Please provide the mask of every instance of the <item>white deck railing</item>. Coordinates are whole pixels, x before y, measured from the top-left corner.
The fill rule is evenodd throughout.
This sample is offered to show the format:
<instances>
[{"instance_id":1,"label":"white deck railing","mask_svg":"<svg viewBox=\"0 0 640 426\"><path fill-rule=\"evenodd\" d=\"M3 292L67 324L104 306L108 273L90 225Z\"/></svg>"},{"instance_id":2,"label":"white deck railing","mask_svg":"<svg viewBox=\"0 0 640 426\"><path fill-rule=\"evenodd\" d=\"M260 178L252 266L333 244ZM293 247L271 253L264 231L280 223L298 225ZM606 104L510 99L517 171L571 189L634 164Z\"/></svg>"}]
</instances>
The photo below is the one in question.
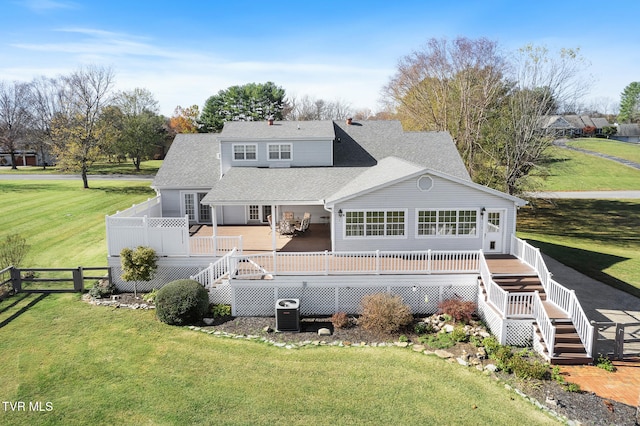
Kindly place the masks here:
<instances>
[{"instance_id":1,"label":"white deck railing","mask_svg":"<svg viewBox=\"0 0 640 426\"><path fill-rule=\"evenodd\" d=\"M444 273L477 273L479 268L479 260L481 256L479 251L428 251L399 252L395 251L349 252L275 252L242 256L236 256L240 263L237 274L232 278L248 278L259 274L284 275L333 275L364 274L421 274Z\"/></svg>"},{"instance_id":2,"label":"white deck railing","mask_svg":"<svg viewBox=\"0 0 640 426\"><path fill-rule=\"evenodd\" d=\"M554 357L555 332L555 328L543 305L538 292L534 293L533 306L533 314L546 346L550 357Z\"/></svg>"},{"instance_id":3,"label":"white deck railing","mask_svg":"<svg viewBox=\"0 0 640 426\"><path fill-rule=\"evenodd\" d=\"M212 263L207 268L195 275L190 277L190 278L199 282L206 288L209 288L215 285L222 277L232 274L235 268L236 263L234 258L238 250L233 249L223 257Z\"/></svg>"},{"instance_id":4,"label":"white deck railing","mask_svg":"<svg viewBox=\"0 0 640 426\"><path fill-rule=\"evenodd\" d=\"M546 265L539 249L532 246L525 241L513 236L512 240L513 254L514 255L535 269L541 281L548 300L552 302L569 315L585 347L588 356L591 357L593 352L593 338L594 328L590 323L575 294L575 291L568 289L552 279L552 275L549 271Z\"/></svg>"},{"instance_id":5,"label":"white deck railing","mask_svg":"<svg viewBox=\"0 0 640 426\"><path fill-rule=\"evenodd\" d=\"M479 260L480 270L480 275L487 293L487 300L500 314L504 318L533 318L534 293L530 292L522 292L518 293L512 292L508 292L500 287L493 279L489 270L485 257L481 255Z\"/></svg>"}]
</instances>

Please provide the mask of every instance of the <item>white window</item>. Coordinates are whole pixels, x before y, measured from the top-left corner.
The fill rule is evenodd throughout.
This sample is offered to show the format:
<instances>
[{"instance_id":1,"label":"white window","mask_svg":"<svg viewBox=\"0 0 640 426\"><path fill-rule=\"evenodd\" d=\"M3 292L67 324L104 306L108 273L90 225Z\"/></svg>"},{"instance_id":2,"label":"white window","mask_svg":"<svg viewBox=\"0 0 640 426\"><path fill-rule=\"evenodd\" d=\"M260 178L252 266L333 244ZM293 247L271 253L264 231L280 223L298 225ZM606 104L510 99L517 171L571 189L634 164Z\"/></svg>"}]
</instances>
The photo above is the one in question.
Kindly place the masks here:
<instances>
[{"instance_id":1,"label":"white window","mask_svg":"<svg viewBox=\"0 0 640 426\"><path fill-rule=\"evenodd\" d=\"M233 146L233 150L234 160L242 161L245 160L257 160L257 148L255 144L237 144Z\"/></svg>"},{"instance_id":2,"label":"white window","mask_svg":"<svg viewBox=\"0 0 640 426\"><path fill-rule=\"evenodd\" d=\"M268 144L268 156L269 160L291 160L292 156L292 144Z\"/></svg>"},{"instance_id":3,"label":"white window","mask_svg":"<svg viewBox=\"0 0 640 426\"><path fill-rule=\"evenodd\" d=\"M405 211L347 211L345 215L345 237L378 237L403 236L406 234L405 219Z\"/></svg>"},{"instance_id":4,"label":"white window","mask_svg":"<svg viewBox=\"0 0 640 426\"><path fill-rule=\"evenodd\" d=\"M435 210L417 210L417 226L416 231L418 236L477 236L477 210L453 210L447 209Z\"/></svg>"}]
</instances>

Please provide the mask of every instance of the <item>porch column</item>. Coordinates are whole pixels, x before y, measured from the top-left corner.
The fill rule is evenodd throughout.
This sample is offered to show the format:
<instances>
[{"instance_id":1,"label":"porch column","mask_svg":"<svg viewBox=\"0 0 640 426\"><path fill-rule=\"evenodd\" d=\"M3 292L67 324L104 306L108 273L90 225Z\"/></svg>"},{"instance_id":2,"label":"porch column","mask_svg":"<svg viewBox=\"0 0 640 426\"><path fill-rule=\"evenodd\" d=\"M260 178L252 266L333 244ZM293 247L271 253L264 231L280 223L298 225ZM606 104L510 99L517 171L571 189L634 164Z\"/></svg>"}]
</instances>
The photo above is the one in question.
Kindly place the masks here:
<instances>
[{"instance_id":1,"label":"porch column","mask_svg":"<svg viewBox=\"0 0 640 426\"><path fill-rule=\"evenodd\" d=\"M214 205L210 205L212 221L212 231L213 247L214 255L218 256L217 255L218 251L217 244L217 225L216 206Z\"/></svg>"},{"instance_id":2,"label":"porch column","mask_svg":"<svg viewBox=\"0 0 640 426\"><path fill-rule=\"evenodd\" d=\"M277 248L277 243L276 226L277 220L278 222L279 215L276 209L277 208L276 204L271 206L272 216L271 224L272 244L272 249L274 252Z\"/></svg>"}]
</instances>

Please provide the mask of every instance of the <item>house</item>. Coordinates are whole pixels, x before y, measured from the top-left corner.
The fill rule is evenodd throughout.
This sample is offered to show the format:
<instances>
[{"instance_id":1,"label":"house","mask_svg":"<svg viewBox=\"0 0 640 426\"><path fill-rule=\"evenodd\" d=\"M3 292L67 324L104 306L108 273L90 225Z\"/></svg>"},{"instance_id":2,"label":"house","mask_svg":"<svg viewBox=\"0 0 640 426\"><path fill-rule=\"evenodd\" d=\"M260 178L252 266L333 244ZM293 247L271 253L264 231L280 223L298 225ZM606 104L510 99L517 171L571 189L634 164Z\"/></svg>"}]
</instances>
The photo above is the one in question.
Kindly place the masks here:
<instances>
[{"instance_id":1,"label":"house","mask_svg":"<svg viewBox=\"0 0 640 426\"><path fill-rule=\"evenodd\" d=\"M552 358L562 357L562 344L556 341L556 321L567 321L584 345L583 361L590 358L593 329L573 295L552 279L538 250L515 237L517 210L526 201L472 182L448 132L405 132L399 121L335 121L227 122L220 134L178 134L152 184L159 196L107 218L108 259L118 288L126 290L130 284L119 279L119 254L122 247L152 246L160 257L156 282L136 283L138 290L191 276L208 287L212 303L231 303L233 315L273 315L275 302L282 298L300 298L302 314L330 315L339 311L356 313L362 296L380 291L400 294L416 313L434 313L440 300L455 297L478 302L478 311L503 343L529 345ZM310 229L299 236L284 236L277 223L285 216L310 218Z\"/></svg>"},{"instance_id":2,"label":"house","mask_svg":"<svg viewBox=\"0 0 640 426\"><path fill-rule=\"evenodd\" d=\"M51 157L46 153L44 158L40 153L34 150L18 150L14 152L16 162L16 166L37 166L50 165L53 163ZM0 151L0 166L11 166L12 164L11 152Z\"/></svg>"},{"instance_id":3,"label":"house","mask_svg":"<svg viewBox=\"0 0 640 426\"><path fill-rule=\"evenodd\" d=\"M374 121L348 124L328 121L289 122L283 121L269 125L263 122L228 122L220 134L178 135L152 185L162 197L162 216L167 217L188 215L190 224L212 224L214 229L224 225L268 224L268 215L280 218L282 211L293 211L299 218L306 212L311 213L312 223L329 223L331 231L331 251L363 250L374 246L382 250L459 249L506 253L510 250L510 237L515 231L516 209L525 201L472 182L449 134L445 132L404 132L398 121Z\"/></svg>"},{"instance_id":4,"label":"house","mask_svg":"<svg viewBox=\"0 0 640 426\"><path fill-rule=\"evenodd\" d=\"M617 130L616 134L609 137L612 139L624 142L640 143L640 124L630 123L632 124L616 124Z\"/></svg>"},{"instance_id":5,"label":"house","mask_svg":"<svg viewBox=\"0 0 640 426\"><path fill-rule=\"evenodd\" d=\"M593 129L592 135L596 136L603 135L603 128L611 126L605 118L597 117L591 117L587 115L577 115L570 114L566 115L552 115L543 117L541 123L543 131L556 137L580 137L585 136L585 129Z\"/></svg>"}]
</instances>

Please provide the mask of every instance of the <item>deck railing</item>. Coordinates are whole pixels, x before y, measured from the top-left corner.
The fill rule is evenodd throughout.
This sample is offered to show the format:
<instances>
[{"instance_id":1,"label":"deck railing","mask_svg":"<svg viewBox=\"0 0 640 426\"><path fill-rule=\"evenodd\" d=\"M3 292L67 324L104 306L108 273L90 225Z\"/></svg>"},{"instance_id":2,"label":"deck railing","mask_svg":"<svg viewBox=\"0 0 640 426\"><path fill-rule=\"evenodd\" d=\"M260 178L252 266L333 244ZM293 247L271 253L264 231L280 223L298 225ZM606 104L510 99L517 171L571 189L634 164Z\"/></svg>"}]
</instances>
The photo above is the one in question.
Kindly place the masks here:
<instances>
[{"instance_id":1,"label":"deck railing","mask_svg":"<svg viewBox=\"0 0 640 426\"><path fill-rule=\"evenodd\" d=\"M235 257L242 263L237 273L233 278L249 278L256 275L323 275L374 274L421 274L444 273L469 273L478 272L480 255L480 251L433 251L429 250L408 252L390 251L344 252L274 252L262 254L255 254Z\"/></svg>"},{"instance_id":2,"label":"deck railing","mask_svg":"<svg viewBox=\"0 0 640 426\"><path fill-rule=\"evenodd\" d=\"M485 257L481 255L479 260L480 270L480 275L487 293L487 299L492 306L501 314L502 318L533 318L533 300L534 296L532 292L511 293L501 288L493 279L489 270Z\"/></svg>"},{"instance_id":3,"label":"deck railing","mask_svg":"<svg viewBox=\"0 0 640 426\"><path fill-rule=\"evenodd\" d=\"M549 271L546 265L539 249L532 246L525 241L514 236L512 245L514 255L535 269L541 281L548 300L555 304L569 315L585 347L588 356L592 357L593 349L593 338L594 328L590 323L573 290L568 289L552 279L552 275Z\"/></svg>"},{"instance_id":4,"label":"deck railing","mask_svg":"<svg viewBox=\"0 0 640 426\"><path fill-rule=\"evenodd\" d=\"M555 328L543 305L538 292L534 293L533 304L533 315L540 331L550 357L554 356L555 332Z\"/></svg>"},{"instance_id":5,"label":"deck railing","mask_svg":"<svg viewBox=\"0 0 640 426\"><path fill-rule=\"evenodd\" d=\"M199 282L206 288L212 287L217 282L224 276L233 274L236 263L234 258L237 253L237 249L233 249L223 257L212 263L207 268L195 275L190 277L190 278Z\"/></svg>"}]
</instances>

